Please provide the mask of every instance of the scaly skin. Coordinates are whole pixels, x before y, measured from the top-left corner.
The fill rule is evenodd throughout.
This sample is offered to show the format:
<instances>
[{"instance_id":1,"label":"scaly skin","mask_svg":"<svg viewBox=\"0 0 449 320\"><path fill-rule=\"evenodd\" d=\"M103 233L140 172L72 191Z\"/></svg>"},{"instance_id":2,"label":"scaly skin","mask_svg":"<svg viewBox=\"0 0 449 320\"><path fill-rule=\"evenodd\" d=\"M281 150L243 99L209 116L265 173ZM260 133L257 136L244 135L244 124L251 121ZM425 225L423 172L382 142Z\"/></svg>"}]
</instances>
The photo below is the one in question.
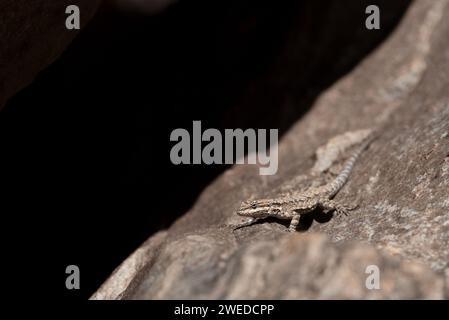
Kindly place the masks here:
<instances>
[{"instance_id":1,"label":"scaly skin","mask_svg":"<svg viewBox=\"0 0 449 320\"><path fill-rule=\"evenodd\" d=\"M358 147L345 163L343 168L339 175L331 182L323 186L311 188L303 192L292 193L272 199L262 199L242 202L240 209L237 212L238 215L250 218L248 221L237 226L236 229L250 225L258 220L269 217L274 217L279 219L290 220L289 232L295 232L301 215L312 211L318 208L323 210L334 211L338 214L346 214L358 206L349 206L338 202L332 199L342 188L348 180L355 163L361 154L377 136L372 134Z\"/></svg>"}]
</instances>

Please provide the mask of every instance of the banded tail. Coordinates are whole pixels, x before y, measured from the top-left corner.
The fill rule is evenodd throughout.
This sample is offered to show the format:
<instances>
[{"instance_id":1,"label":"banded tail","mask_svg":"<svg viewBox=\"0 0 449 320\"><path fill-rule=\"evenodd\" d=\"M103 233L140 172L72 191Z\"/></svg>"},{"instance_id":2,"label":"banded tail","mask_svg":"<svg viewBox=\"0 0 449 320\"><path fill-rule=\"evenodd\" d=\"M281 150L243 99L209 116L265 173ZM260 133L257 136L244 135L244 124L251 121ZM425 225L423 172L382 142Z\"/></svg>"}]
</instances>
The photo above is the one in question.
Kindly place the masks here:
<instances>
[{"instance_id":1,"label":"banded tail","mask_svg":"<svg viewBox=\"0 0 449 320\"><path fill-rule=\"evenodd\" d=\"M354 152L350 157L345 163L343 169L335 179L335 180L328 185L328 195L330 199L335 196L348 180L350 174L353 168L355 163L359 157L362 152L366 149L377 136L376 132L373 131L365 140Z\"/></svg>"}]
</instances>

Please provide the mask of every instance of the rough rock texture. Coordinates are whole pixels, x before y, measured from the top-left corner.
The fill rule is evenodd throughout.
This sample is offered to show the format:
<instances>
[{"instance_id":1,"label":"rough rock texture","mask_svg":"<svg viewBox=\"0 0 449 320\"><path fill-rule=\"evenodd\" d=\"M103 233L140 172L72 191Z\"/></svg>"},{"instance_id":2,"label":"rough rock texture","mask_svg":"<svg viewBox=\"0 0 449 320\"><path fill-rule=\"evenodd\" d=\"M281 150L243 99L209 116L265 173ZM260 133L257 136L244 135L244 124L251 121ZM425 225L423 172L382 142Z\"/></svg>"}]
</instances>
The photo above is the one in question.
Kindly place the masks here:
<instances>
[{"instance_id":1,"label":"rough rock texture","mask_svg":"<svg viewBox=\"0 0 449 320\"><path fill-rule=\"evenodd\" d=\"M117 269L92 298L97 299L222 298L356 298L449 298L449 90L449 21L443 14L449 12L449 0L421 0L415 2L394 34L373 54L318 99L312 108L280 141L278 174L270 177L258 176L258 169L252 166L237 166L225 173L205 190L192 209L167 230L152 237ZM382 133L357 163L348 183L336 198L346 202L358 200L359 208L346 217L337 217L319 212L302 217L297 235L287 233L288 224L270 220L232 232L228 227L240 219L234 213L242 201L252 197L273 196L293 181L302 186L314 164L313 156L318 148L340 133L379 126ZM380 270L380 290L367 290L365 268L376 264Z\"/></svg>"},{"instance_id":2,"label":"rough rock texture","mask_svg":"<svg viewBox=\"0 0 449 320\"><path fill-rule=\"evenodd\" d=\"M81 30L94 14L101 0L60 0L56 1L38 0L33 1L25 0L0 0L0 110L9 98L32 81L39 72L55 60L75 37L78 32L77 30L66 30L65 23L67 15L65 11L68 5L78 5L80 9L81 25Z\"/></svg>"}]
</instances>

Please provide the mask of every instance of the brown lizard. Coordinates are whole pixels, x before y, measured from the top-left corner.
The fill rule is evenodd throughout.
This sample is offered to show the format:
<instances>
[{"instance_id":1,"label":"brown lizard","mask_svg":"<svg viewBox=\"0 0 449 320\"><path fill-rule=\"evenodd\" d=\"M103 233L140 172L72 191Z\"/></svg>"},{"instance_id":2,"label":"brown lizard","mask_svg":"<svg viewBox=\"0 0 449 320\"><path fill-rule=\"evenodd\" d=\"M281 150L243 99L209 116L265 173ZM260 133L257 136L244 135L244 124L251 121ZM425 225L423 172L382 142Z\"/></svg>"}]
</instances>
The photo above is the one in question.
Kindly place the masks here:
<instances>
[{"instance_id":1,"label":"brown lizard","mask_svg":"<svg viewBox=\"0 0 449 320\"><path fill-rule=\"evenodd\" d=\"M263 218L272 217L280 219L290 220L289 232L295 232L300 218L301 214L307 213L319 208L323 210L334 211L338 214L347 214L349 210L354 210L357 206L348 206L333 200L334 196L339 192L348 180L355 163L363 151L367 148L377 135L374 132L362 142L360 146L356 149L345 163L342 170L333 181L325 185L311 188L303 192L295 192L272 199L262 199L243 202L237 212L238 215L250 218L248 221L238 225L235 229L248 226Z\"/></svg>"}]
</instances>

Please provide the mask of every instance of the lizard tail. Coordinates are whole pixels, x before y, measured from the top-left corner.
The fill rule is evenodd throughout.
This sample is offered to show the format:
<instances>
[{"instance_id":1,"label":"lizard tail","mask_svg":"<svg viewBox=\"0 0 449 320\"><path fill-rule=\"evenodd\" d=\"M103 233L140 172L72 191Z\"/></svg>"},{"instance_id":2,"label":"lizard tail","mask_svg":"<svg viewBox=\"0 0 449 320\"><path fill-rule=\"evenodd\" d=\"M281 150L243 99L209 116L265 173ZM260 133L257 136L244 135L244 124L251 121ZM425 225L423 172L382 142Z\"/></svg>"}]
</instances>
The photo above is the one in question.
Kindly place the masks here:
<instances>
[{"instance_id":1,"label":"lizard tail","mask_svg":"<svg viewBox=\"0 0 449 320\"><path fill-rule=\"evenodd\" d=\"M335 179L329 186L328 193L329 199L335 196L348 180L350 174L353 168L355 163L359 157L362 152L366 149L377 136L378 135L374 132L367 137L363 143L359 146L345 163L343 169Z\"/></svg>"}]
</instances>

